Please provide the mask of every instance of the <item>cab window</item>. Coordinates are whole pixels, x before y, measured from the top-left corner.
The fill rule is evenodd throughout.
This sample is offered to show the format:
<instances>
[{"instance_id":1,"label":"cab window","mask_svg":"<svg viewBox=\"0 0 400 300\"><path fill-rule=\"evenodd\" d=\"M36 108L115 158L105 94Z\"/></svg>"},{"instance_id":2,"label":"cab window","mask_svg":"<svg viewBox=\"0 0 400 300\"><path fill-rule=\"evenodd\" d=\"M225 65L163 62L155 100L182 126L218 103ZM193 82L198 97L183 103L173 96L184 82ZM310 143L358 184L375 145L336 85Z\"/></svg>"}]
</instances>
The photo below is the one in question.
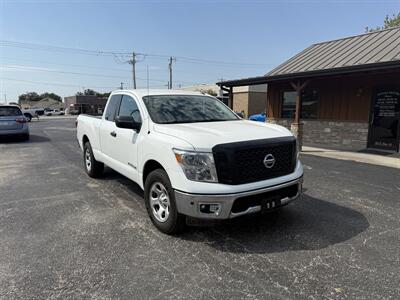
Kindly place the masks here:
<instances>
[{"instance_id":1,"label":"cab window","mask_svg":"<svg viewBox=\"0 0 400 300\"><path fill-rule=\"evenodd\" d=\"M121 95L113 95L109 100L105 114L105 119L113 122L115 118L116 111L120 102L121 98Z\"/></svg>"},{"instance_id":2,"label":"cab window","mask_svg":"<svg viewBox=\"0 0 400 300\"><path fill-rule=\"evenodd\" d=\"M132 97L125 95L123 95L120 106L118 116L129 116L133 117L134 121L140 123L141 121L140 111L139 110L136 102Z\"/></svg>"}]
</instances>

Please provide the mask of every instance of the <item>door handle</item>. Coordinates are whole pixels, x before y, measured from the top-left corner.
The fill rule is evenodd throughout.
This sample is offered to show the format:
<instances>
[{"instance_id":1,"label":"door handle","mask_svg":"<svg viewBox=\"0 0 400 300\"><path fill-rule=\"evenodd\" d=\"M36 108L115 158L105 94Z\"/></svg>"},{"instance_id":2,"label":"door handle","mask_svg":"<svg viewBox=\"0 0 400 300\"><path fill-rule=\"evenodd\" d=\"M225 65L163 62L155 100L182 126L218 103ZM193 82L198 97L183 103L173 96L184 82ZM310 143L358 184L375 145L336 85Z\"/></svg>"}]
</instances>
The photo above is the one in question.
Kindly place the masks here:
<instances>
[{"instance_id":1,"label":"door handle","mask_svg":"<svg viewBox=\"0 0 400 300\"><path fill-rule=\"evenodd\" d=\"M115 131L112 131L110 134L111 136L116 137L117 135Z\"/></svg>"}]
</instances>

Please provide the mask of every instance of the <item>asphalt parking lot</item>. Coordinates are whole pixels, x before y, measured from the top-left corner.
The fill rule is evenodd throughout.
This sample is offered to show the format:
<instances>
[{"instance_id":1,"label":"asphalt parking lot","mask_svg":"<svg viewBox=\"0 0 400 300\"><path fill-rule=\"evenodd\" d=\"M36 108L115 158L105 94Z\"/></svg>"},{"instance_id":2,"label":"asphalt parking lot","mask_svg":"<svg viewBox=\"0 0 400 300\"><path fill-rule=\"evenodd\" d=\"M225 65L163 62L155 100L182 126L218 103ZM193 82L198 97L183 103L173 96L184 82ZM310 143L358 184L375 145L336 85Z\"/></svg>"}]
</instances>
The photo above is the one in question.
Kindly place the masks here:
<instances>
[{"instance_id":1,"label":"asphalt parking lot","mask_svg":"<svg viewBox=\"0 0 400 300\"><path fill-rule=\"evenodd\" d=\"M90 179L84 172L80 150L75 139L74 119L50 119L31 122L31 142L0 140L0 299L72 298L77 299L190 299L194 298L215 299L400 299L400 170L391 168L306 155L302 158L305 168L305 192L301 199L277 212L262 216L238 219L209 227L191 227L179 236L164 235L155 229L147 216L141 192L137 185L109 169L101 180Z\"/></svg>"}]
</instances>

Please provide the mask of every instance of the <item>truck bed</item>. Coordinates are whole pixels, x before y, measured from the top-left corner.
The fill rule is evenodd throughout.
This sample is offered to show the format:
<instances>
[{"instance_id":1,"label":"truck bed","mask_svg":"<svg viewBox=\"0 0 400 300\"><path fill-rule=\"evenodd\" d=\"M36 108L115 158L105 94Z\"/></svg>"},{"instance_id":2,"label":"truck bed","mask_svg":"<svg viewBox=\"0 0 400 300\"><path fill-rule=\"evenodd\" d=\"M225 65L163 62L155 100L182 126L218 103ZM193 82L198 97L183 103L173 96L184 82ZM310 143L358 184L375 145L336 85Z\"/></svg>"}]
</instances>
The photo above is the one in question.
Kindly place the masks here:
<instances>
[{"instance_id":1,"label":"truck bed","mask_svg":"<svg viewBox=\"0 0 400 300\"><path fill-rule=\"evenodd\" d=\"M84 116L89 117L100 119L102 118L102 114L80 114L80 116Z\"/></svg>"}]
</instances>

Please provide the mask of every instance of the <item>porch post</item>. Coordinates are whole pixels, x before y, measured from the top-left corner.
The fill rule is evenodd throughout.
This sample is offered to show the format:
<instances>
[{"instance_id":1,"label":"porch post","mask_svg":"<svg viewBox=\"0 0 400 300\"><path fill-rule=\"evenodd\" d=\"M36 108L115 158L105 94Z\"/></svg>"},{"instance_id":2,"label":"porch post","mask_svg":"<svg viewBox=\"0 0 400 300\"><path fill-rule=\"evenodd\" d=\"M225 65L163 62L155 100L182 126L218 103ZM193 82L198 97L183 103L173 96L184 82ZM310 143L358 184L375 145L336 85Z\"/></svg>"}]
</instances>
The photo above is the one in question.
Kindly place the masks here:
<instances>
[{"instance_id":1,"label":"porch post","mask_svg":"<svg viewBox=\"0 0 400 300\"><path fill-rule=\"evenodd\" d=\"M292 82L290 83L293 88L296 92L296 101L295 116L294 121L291 125L291 130L295 137L297 138L299 151L303 150L302 149L303 128L303 124L300 119L301 113L301 95L303 90L308 83L308 81L303 82L305 83L297 82L296 83Z\"/></svg>"}]
</instances>

